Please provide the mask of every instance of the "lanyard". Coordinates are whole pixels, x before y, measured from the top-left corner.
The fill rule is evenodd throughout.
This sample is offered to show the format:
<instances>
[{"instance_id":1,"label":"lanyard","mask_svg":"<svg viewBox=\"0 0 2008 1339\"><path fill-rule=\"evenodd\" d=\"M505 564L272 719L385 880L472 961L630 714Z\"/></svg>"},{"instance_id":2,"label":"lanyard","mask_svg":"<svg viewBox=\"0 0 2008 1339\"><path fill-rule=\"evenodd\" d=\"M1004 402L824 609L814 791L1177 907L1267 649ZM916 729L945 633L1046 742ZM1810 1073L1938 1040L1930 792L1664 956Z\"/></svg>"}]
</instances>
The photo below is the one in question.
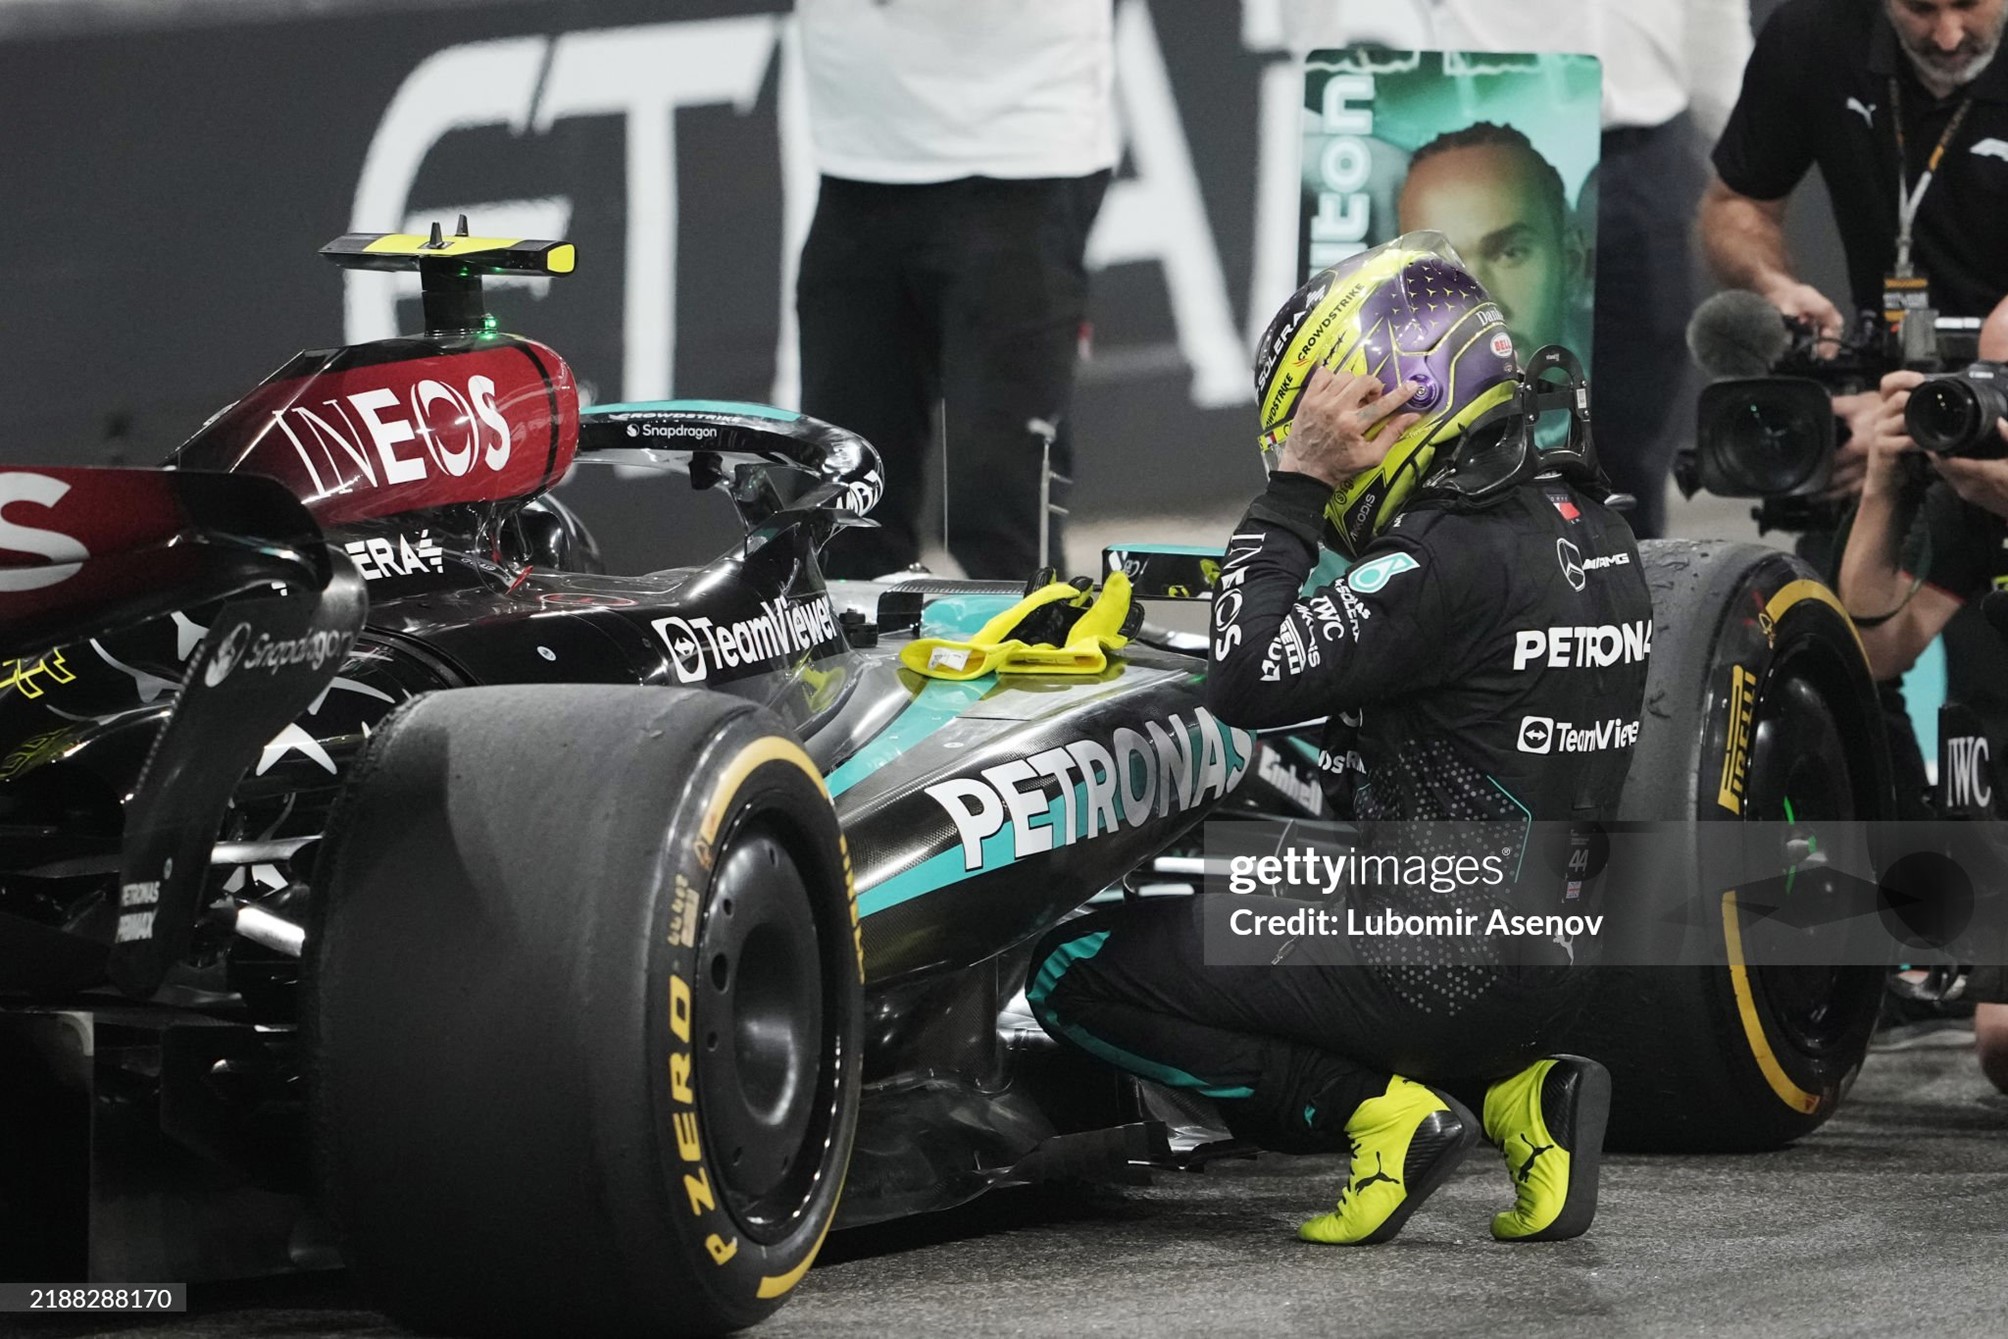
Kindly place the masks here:
<instances>
[{"instance_id":1,"label":"lanyard","mask_svg":"<svg viewBox=\"0 0 2008 1339\"><path fill-rule=\"evenodd\" d=\"M1900 277L1911 277L1914 272L1911 256L1914 222L1923 199L1947 148L1957 133L1971 105L1971 96L1962 99L1928 158L1923 171L1914 186L1908 182L1907 152L1899 81L1893 76L1888 83L1898 158L1898 233L1895 274Z\"/></svg>"}]
</instances>

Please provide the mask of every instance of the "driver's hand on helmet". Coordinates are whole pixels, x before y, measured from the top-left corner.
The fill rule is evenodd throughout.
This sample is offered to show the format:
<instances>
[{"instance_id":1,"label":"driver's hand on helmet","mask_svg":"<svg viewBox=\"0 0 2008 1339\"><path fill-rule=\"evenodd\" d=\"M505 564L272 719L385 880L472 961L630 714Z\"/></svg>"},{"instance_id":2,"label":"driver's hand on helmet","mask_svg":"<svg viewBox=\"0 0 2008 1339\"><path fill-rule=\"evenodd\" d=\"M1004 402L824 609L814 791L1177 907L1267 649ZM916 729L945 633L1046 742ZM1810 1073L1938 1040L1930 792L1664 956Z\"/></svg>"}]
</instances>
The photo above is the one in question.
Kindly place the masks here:
<instances>
[{"instance_id":1,"label":"driver's hand on helmet","mask_svg":"<svg viewBox=\"0 0 2008 1339\"><path fill-rule=\"evenodd\" d=\"M1396 413L1419 389L1415 382L1404 382L1392 392L1385 391L1378 377L1347 372L1332 373L1322 365L1315 369L1301 397L1276 468L1309 475L1336 488L1357 473L1377 465L1400 436L1423 416L1416 413Z\"/></svg>"}]
</instances>

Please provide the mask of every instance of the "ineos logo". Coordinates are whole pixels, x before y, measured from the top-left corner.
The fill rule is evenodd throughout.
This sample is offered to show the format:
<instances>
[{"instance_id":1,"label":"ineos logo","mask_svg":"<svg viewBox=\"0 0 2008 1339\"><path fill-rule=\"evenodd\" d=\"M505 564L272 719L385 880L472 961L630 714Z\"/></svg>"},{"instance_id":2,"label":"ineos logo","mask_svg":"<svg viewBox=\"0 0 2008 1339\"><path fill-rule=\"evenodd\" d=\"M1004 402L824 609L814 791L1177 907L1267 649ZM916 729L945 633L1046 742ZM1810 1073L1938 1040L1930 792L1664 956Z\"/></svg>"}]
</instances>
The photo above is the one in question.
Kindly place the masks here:
<instances>
[{"instance_id":1,"label":"ineos logo","mask_svg":"<svg viewBox=\"0 0 2008 1339\"><path fill-rule=\"evenodd\" d=\"M0 592L17 592L38 589L59 583L76 574L90 554L81 542L60 532L21 525L4 518L9 505L25 502L52 509L70 490L70 484L51 477L32 473L0 472L0 550L36 555L50 560L49 564L32 567L0 566Z\"/></svg>"},{"instance_id":2,"label":"ineos logo","mask_svg":"<svg viewBox=\"0 0 2008 1339\"><path fill-rule=\"evenodd\" d=\"M357 473L373 487L415 482L428 477L427 456L449 477L465 477L480 461L490 471L500 472L512 458L512 429L498 402L496 381L484 374L469 377L465 391L435 379L423 379L403 390L376 388L326 400L317 407L295 404L273 412L273 420L294 448L317 491L331 488L321 477L324 466L335 480ZM424 456L411 451L414 442L423 446Z\"/></svg>"},{"instance_id":3,"label":"ineos logo","mask_svg":"<svg viewBox=\"0 0 2008 1339\"><path fill-rule=\"evenodd\" d=\"M1560 570L1574 591L1581 592L1586 586L1586 575L1578 548L1569 540L1563 538L1556 541L1556 549Z\"/></svg>"}]
</instances>

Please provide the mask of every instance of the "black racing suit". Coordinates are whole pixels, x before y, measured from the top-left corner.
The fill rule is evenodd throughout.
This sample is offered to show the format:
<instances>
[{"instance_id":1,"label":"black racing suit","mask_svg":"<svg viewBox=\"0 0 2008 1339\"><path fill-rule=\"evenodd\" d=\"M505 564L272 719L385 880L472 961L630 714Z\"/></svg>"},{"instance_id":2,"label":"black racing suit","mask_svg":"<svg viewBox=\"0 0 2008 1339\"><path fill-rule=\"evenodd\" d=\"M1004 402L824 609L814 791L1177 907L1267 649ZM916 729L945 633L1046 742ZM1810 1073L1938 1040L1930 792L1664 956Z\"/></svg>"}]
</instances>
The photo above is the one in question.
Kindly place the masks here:
<instances>
[{"instance_id":1,"label":"black racing suit","mask_svg":"<svg viewBox=\"0 0 2008 1339\"><path fill-rule=\"evenodd\" d=\"M1321 511L1331 489L1304 475L1277 473L1233 535L1215 593L1208 706L1225 723L1260 730L1325 718L1322 769L1336 812L1360 819L1369 848L1384 833L1412 849L1460 822L1593 821L1614 812L1640 721L1653 613L1635 542L1621 518L1558 477L1540 476L1480 509L1419 502L1402 513L1341 580L1299 597L1316 560ZM1247 899L1212 895L1134 902L1057 926L1035 952L1028 998L1049 1032L1136 1074L1214 1097L1236 1134L1281 1151L1342 1150L1344 1121L1395 1073L1471 1095L1544 1054L1555 1027L1572 1016L1582 975L1573 944L1542 943L1537 953L1473 942L1298 939L1272 967L1211 966L1202 961L1203 926ZM1428 889L1374 890L1406 912L1442 909ZM1484 892L1464 887L1447 900L1473 906Z\"/></svg>"}]
</instances>

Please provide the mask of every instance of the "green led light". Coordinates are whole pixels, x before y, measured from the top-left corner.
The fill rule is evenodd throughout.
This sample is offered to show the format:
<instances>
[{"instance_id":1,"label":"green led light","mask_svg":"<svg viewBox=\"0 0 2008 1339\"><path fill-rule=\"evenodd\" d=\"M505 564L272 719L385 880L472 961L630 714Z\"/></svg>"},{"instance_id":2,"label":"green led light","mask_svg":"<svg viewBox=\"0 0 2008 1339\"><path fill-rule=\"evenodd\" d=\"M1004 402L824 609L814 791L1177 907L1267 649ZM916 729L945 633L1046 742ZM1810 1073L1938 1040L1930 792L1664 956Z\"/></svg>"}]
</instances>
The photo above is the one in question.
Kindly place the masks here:
<instances>
[{"instance_id":1,"label":"green led light","mask_svg":"<svg viewBox=\"0 0 2008 1339\"><path fill-rule=\"evenodd\" d=\"M483 322L483 333L494 334L499 326L496 317L491 313L484 315Z\"/></svg>"}]
</instances>

